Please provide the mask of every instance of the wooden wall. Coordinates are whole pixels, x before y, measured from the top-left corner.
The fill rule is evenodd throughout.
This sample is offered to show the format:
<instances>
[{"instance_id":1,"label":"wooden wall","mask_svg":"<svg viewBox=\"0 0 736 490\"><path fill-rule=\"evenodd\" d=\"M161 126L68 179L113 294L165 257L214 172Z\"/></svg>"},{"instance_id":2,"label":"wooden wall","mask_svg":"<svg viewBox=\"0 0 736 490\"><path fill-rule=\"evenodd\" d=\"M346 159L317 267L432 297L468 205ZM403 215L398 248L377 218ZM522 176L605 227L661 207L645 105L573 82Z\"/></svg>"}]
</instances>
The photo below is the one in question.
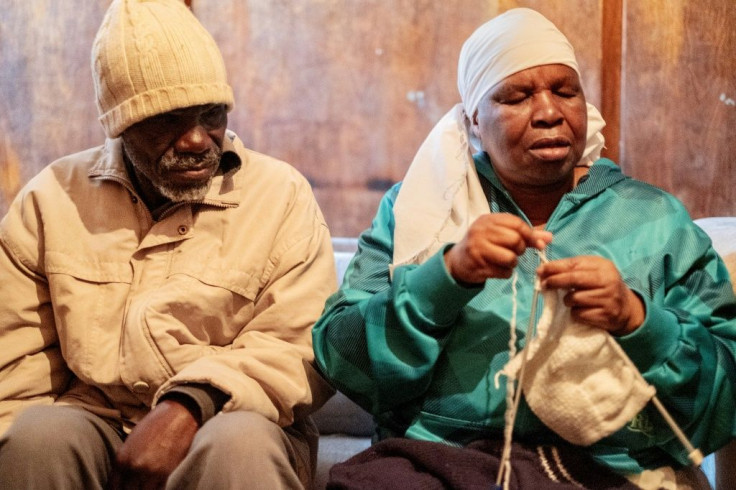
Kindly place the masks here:
<instances>
[{"instance_id":1,"label":"wooden wall","mask_svg":"<svg viewBox=\"0 0 736 490\"><path fill-rule=\"evenodd\" d=\"M709 0L705 3L685 0L631 0L626 2L621 94L621 166L630 175L655 184L673 193L681 199L695 217L736 214L736 27L736 0Z\"/></svg>"},{"instance_id":2,"label":"wooden wall","mask_svg":"<svg viewBox=\"0 0 736 490\"><path fill-rule=\"evenodd\" d=\"M108 3L107 1L63 2L56 0L4 0L0 11L0 215L4 213L20 186L53 160L66 154L100 144L105 135L98 123L89 64L91 43Z\"/></svg>"},{"instance_id":3,"label":"wooden wall","mask_svg":"<svg viewBox=\"0 0 736 490\"><path fill-rule=\"evenodd\" d=\"M527 6L538 9L556 23L577 49L588 99L600 107L608 119L608 154L620 160L626 171L679 195L695 216L735 214L736 206L729 183L736 183L731 163L736 155L733 145L736 108L728 103L736 97L733 23L736 19L733 0L710 0L711 9L697 8L682 0L304 0L191 0L192 9L221 45L237 100L229 123L250 147L290 162L309 178L334 236L355 236L369 224L382 193L402 177L416 150L433 124L458 100L456 85L457 58L462 42L479 24L510 7ZM109 0L90 0L80 4L50 0L5 0L0 16L0 171L0 214L21 185L54 158L101 143L103 135L96 118L89 64L90 45Z\"/></svg>"},{"instance_id":4,"label":"wooden wall","mask_svg":"<svg viewBox=\"0 0 736 490\"><path fill-rule=\"evenodd\" d=\"M595 19L589 35L594 42L579 42L592 97L598 99L600 9L590 0L519 2L493 2L474 0L328 0L305 2L228 1L225 9L215 7L224 0L193 0L194 11L222 45L236 90L237 107L230 124L250 146L295 164L310 180L334 236L354 236L368 226L381 196L390 185L401 179L419 145L436 121L459 100L456 84L457 59L462 43L482 21L518 4L534 5L557 21L573 27L588 17ZM223 14L234 21L230 26L219 22ZM232 43L233 31L240 33L241 42ZM569 28L571 38L577 33Z\"/></svg>"}]
</instances>

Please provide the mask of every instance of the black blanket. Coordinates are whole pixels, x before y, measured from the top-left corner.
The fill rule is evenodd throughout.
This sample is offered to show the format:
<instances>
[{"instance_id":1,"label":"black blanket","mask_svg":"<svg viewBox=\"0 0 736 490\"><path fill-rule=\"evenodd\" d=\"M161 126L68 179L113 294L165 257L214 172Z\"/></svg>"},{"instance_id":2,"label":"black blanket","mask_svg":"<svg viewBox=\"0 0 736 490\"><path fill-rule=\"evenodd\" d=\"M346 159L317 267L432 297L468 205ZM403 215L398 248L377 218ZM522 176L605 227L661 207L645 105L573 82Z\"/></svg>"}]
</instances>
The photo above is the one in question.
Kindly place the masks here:
<instances>
[{"instance_id":1,"label":"black blanket","mask_svg":"<svg viewBox=\"0 0 736 490\"><path fill-rule=\"evenodd\" d=\"M327 490L378 490L385 489L408 490L443 490L447 489L468 490L494 490L502 448L502 442L490 440L477 441L463 448L436 443L399 438L393 438L382 441L331 469ZM594 461L581 449L574 447L526 446L514 442L511 453L510 489L594 489L634 489L638 487Z\"/></svg>"}]
</instances>

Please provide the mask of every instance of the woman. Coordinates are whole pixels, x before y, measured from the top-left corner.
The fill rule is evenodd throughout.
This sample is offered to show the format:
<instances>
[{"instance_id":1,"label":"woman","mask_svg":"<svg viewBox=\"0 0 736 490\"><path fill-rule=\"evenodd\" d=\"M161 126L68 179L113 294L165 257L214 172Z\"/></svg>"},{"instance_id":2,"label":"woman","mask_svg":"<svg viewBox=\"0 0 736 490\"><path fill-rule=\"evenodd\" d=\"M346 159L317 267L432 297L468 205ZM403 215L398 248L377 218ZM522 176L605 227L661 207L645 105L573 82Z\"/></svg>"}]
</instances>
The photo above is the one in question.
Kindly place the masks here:
<instances>
[{"instance_id":1,"label":"woman","mask_svg":"<svg viewBox=\"0 0 736 490\"><path fill-rule=\"evenodd\" d=\"M458 84L462 101L439 122L422 145L404 180L385 195L370 229L361 236L358 251L340 291L332 296L313 332L316 357L321 370L340 389L372 413L378 423L378 437L479 448L493 456L506 426L507 392L501 372L516 349L524 346L523 320L531 317L534 284L538 279L545 290L561 290L572 321L610 333L696 445L710 453L732 437L735 386L729 374L736 350L736 305L726 269L707 238L673 196L623 175L613 162L600 158L603 122L597 110L586 103L573 50L564 35L537 11L514 8L483 25L466 41L460 54ZM623 474L642 488L675 485L707 485L701 473L687 469L688 453L656 411L649 405L583 449L546 426L529 405L522 401L515 419L513 438L523 446L555 446L576 461L590 457L594 462L578 464L571 479L589 486L627 487ZM448 484L440 466L416 460L424 445L404 445L400 457L394 448L383 452L383 442L368 450L371 454L332 471L333 482L348 487L366 475L358 464L384 460L381 467L395 485L401 475L414 474L407 481L416 482L427 473ZM543 466L524 466L512 451L513 485ZM443 452L445 461L475 461L478 452ZM412 460L414 470L397 461ZM600 408L600 403L585 407L589 412ZM542 250L550 262L541 263Z\"/></svg>"}]
</instances>

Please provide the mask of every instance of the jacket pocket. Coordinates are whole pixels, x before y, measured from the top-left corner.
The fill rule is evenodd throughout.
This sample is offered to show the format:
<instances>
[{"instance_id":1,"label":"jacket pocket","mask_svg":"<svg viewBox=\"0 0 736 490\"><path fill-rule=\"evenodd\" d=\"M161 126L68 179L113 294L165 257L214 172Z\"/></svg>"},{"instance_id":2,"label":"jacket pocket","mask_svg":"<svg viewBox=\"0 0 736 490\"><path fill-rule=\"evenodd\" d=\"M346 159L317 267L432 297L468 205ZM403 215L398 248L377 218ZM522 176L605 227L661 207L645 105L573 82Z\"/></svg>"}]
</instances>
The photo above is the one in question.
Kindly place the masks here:
<instances>
[{"instance_id":1,"label":"jacket pocket","mask_svg":"<svg viewBox=\"0 0 736 490\"><path fill-rule=\"evenodd\" d=\"M45 269L48 274L58 274L71 276L79 280L94 283L103 283L110 282L131 284L133 273L130 262L96 260L92 253L87 257L76 255L72 255L61 252L47 251L45 255Z\"/></svg>"},{"instance_id":2,"label":"jacket pocket","mask_svg":"<svg viewBox=\"0 0 736 490\"><path fill-rule=\"evenodd\" d=\"M217 354L222 351L231 349L233 343L254 316L254 301L258 292L258 279L221 261L209 258L190 263L174 261L161 285L131 299L125 323L125 331L122 348L123 362L123 381L132 386L143 382L151 388L145 394L150 395L169 378L200 358Z\"/></svg>"},{"instance_id":3,"label":"jacket pocket","mask_svg":"<svg viewBox=\"0 0 736 490\"><path fill-rule=\"evenodd\" d=\"M125 305L133 274L130 265L126 262L95 260L82 255L72 255L65 253L49 251L45 254L45 267L60 347L64 359L71 370L82 380L88 383L118 383L117 364L118 350Z\"/></svg>"},{"instance_id":4,"label":"jacket pocket","mask_svg":"<svg viewBox=\"0 0 736 490\"><path fill-rule=\"evenodd\" d=\"M460 441L465 444L474 439L479 438L479 434L487 433L489 430L488 424L459 419L430 413L422 411L409 426L406 432L406 437L435 441Z\"/></svg>"},{"instance_id":5,"label":"jacket pocket","mask_svg":"<svg viewBox=\"0 0 736 490\"><path fill-rule=\"evenodd\" d=\"M214 260L208 259L197 264L186 264L179 261L173 263L168 277L171 279L180 276L187 276L205 285L230 291L247 299L252 301L257 295L259 288L259 279L251 273L234 268L231 263L225 263L221 260Z\"/></svg>"}]
</instances>

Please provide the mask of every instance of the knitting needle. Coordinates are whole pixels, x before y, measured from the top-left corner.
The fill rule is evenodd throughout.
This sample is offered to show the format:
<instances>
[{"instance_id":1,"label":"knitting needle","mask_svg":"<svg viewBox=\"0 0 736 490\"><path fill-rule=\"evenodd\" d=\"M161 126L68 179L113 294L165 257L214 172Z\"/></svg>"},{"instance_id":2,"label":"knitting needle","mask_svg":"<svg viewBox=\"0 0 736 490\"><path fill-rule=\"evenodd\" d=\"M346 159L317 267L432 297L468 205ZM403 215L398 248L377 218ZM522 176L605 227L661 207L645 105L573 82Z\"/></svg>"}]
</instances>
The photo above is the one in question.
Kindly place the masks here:
<instances>
[{"instance_id":1,"label":"knitting needle","mask_svg":"<svg viewBox=\"0 0 736 490\"><path fill-rule=\"evenodd\" d=\"M704 458L702 452L693 446L685 434L660 401L655 394L652 398L653 403L675 435L688 452L688 457L695 466L700 466ZM621 357L628 363L635 373L637 373L644 383L648 384L643 378L637 367L633 363L617 342L613 342ZM538 252L541 262L544 263L548 262L544 250Z\"/></svg>"},{"instance_id":2,"label":"knitting needle","mask_svg":"<svg viewBox=\"0 0 736 490\"><path fill-rule=\"evenodd\" d=\"M701 465L704 458L702 452L693 446L687 437L665 407L660 401L655 394L651 400L667 424L668 424L675 435L688 452L688 458L696 467ZM645 384L650 385L643 377L641 373L628 356L618 342L613 339L610 343L621 359L628 364L633 373Z\"/></svg>"},{"instance_id":3,"label":"knitting needle","mask_svg":"<svg viewBox=\"0 0 736 490\"><path fill-rule=\"evenodd\" d=\"M683 445L688 451L688 457L696 467L701 465L704 458L702 452L698 449L693 447L688 439L663 405L659 400L655 394L652 399L652 401L655 406Z\"/></svg>"}]
</instances>

